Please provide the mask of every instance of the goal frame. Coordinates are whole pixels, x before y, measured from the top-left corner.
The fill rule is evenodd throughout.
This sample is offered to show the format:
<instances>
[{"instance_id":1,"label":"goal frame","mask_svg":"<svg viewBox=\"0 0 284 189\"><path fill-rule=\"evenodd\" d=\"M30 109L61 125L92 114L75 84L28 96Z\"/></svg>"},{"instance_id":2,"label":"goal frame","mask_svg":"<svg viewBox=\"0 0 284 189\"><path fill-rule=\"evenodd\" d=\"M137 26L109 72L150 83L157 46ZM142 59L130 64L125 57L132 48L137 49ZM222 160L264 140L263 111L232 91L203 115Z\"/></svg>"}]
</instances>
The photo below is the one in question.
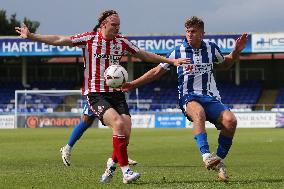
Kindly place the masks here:
<instances>
[{"instance_id":1,"label":"goal frame","mask_svg":"<svg viewBox=\"0 0 284 189\"><path fill-rule=\"evenodd\" d=\"M74 94L82 96L82 91L80 90L15 90L15 115L14 113L15 119L14 124L14 128L18 128L18 114L22 112L18 112L18 98L19 94L50 94L63 93L67 93L71 95Z\"/></svg>"}]
</instances>

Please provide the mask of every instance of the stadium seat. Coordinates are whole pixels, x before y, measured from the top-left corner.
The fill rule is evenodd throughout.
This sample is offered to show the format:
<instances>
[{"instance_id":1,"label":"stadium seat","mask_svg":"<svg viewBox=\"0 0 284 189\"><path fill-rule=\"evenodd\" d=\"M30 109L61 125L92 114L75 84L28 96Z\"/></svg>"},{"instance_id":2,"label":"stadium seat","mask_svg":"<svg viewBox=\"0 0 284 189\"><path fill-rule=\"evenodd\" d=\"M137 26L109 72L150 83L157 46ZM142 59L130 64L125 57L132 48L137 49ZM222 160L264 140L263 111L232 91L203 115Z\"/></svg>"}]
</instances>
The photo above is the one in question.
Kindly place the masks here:
<instances>
[{"instance_id":1,"label":"stadium seat","mask_svg":"<svg viewBox=\"0 0 284 189\"><path fill-rule=\"evenodd\" d=\"M151 102L150 110L155 111L165 109L171 109L177 107L178 99L178 93L176 87L177 83L170 81L165 81L159 80L161 81L156 81L144 86L139 87L138 92L138 97L135 90L130 92L128 102L133 108L136 103L138 98L140 106L144 106L142 104ZM252 105L257 103L262 91L262 81L247 81L242 83L238 86L231 82L220 81L216 83L222 98L222 102L232 108L232 104L242 104L246 105L248 104ZM251 111L253 107L249 106L250 107L241 107L242 111Z\"/></svg>"}]
</instances>

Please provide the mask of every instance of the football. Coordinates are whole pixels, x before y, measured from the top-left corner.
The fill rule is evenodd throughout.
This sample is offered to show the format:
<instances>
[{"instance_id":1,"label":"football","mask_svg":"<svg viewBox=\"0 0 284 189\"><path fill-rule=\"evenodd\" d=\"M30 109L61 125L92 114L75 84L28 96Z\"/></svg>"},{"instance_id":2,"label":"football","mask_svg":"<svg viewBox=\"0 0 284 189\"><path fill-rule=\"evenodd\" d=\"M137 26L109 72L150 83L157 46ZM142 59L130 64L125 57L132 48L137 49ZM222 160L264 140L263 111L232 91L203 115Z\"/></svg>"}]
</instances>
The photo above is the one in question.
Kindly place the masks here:
<instances>
[{"instance_id":1,"label":"football","mask_svg":"<svg viewBox=\"0 0 284 189\"><path fill-rule=\"evenodd\" d=\"M123 67L120 65L110 65L105 71L104 76L106 81L106 85L112 88L117 88L121 87L123 83L127 82L128 78L128 74L124 67Z\"/></svg>"}]
</instances>

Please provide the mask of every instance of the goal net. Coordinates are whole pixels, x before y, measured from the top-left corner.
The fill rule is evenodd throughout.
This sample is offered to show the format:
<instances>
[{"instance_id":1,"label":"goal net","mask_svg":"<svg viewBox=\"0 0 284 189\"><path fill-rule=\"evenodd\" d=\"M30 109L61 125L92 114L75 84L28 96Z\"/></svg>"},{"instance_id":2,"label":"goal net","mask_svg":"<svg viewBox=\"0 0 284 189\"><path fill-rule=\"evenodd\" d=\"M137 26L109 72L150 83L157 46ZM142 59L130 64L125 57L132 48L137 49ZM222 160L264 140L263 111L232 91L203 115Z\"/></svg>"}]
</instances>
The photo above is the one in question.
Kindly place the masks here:
<instances>
[{"instance_id":1,"label":"goal net","mask_svg":"<svg viewBox=\"0 0 284 189\"><path fill-rule=\"evenodd\" d=\"M28 128L45 127L72 127L80 122L82 109L84 102L84 100L81 94L81 90L15 90L15 128L20 127Z\"/></svg>"}]
</instances>

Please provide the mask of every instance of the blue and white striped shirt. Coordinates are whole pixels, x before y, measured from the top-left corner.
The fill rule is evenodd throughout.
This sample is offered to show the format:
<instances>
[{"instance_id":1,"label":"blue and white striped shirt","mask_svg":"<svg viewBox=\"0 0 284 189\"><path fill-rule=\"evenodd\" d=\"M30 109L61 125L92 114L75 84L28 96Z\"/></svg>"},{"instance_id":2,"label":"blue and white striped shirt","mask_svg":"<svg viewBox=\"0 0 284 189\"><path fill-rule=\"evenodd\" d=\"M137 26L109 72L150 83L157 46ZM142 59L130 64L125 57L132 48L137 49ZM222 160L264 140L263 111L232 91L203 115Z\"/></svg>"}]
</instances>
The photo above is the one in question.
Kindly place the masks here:
<instances>
[{"instance_id":1,"label":"blue and white striped shirt","mask_svg":"<svg viewBox=\"0 0 284 189\"><path fill-rule=\"evenodd\" d=\"M184 64L177 67L178 81L178 89L180 98L185 95L192 93L200 95L208 95L216 98L222 100L217 89L216 84L213 73L213 63L218 64L224 62L224 57L221 52L219 48L215 43L207 41L202 41L201 48L197 49L192 48L188 43L186 38L181 45L177 46L172 50L168 53L167 57L176 59L179 58L190 58L192 62L189 64ZM162 63L159 65L165 69L169 70L170 64Z\"/></svg>"}]
</instances>

